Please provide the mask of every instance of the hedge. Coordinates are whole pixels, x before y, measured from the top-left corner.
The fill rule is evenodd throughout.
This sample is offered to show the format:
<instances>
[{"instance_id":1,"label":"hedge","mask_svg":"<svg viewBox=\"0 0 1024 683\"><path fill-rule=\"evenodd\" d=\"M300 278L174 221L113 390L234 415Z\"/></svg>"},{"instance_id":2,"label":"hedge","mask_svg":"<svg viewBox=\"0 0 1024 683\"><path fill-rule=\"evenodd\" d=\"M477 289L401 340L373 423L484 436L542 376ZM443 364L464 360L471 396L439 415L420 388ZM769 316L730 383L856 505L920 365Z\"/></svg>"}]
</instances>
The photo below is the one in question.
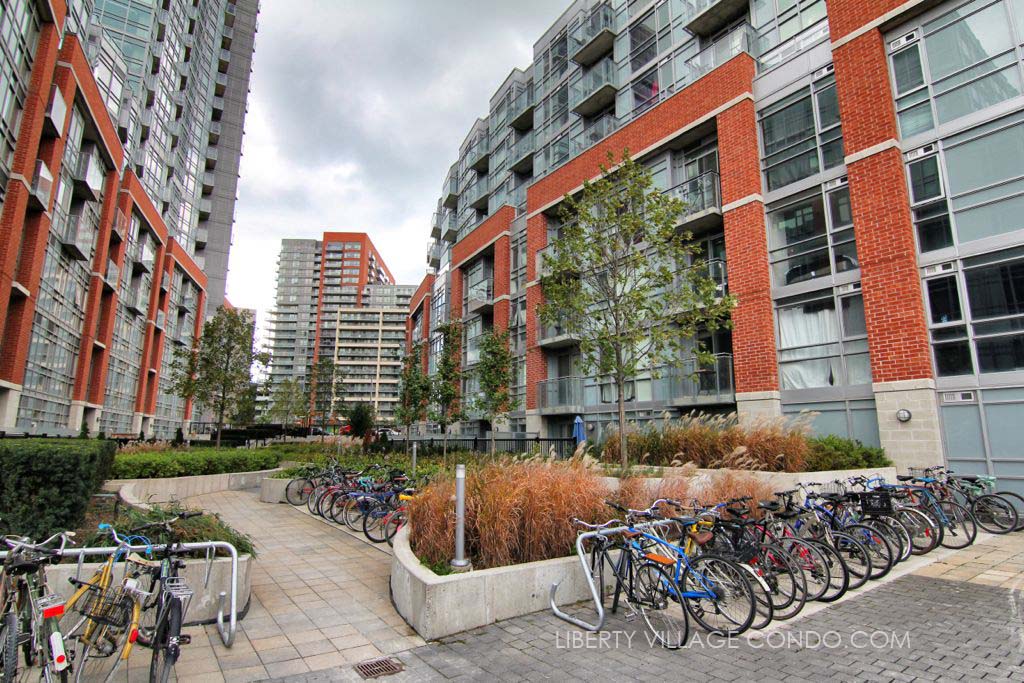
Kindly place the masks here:
<instances>
[{"instance_id":1,"label":"hedge","mask_svg":"<svg viewBox=\"0 0 1024 683\"><path fill-rule=\"evenodd\" d=\"M116 448L116 442L104 440L70 439L40 439L0 440L0 531L27 536L36 540L42 540L55 532L76 529L83 523L90 498L109 476Z\"/></svg>"},{"instance_id":2,"label":"hedge","mask_svg":"<svg viewBox=\"0 0 1024 683\"><path fill-rule=\"evenodd\" d=\"M806 471L821 471L851 469L863 469L892 466L892 462L887 458L882 448L867 446L859 441L832 435L809 438L810 453L807 459Z\"/></svg>"},{"instance_id":3,"label":"hedge","mask_svg":"<svg viewBox=\"0 0 1024 683\"><path fill-rule=\"evenodd\" d=\"M256 471L276 468L281 460L281 454L270 449L228 449L203 448L178 451L160 452L119 453L114 460L112 477L116 479L138 479L175 477Z\"/></svg>"}]
</instances>

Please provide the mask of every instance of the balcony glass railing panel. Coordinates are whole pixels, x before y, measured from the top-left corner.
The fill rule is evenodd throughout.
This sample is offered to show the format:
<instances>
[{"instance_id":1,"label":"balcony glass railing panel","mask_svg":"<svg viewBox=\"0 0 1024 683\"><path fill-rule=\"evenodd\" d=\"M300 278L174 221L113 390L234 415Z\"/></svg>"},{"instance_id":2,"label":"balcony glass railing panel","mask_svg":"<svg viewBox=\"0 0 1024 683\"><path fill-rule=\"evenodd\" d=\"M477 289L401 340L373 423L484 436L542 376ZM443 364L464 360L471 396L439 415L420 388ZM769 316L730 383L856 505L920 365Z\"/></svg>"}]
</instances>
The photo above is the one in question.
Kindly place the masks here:
<instances>
[{"instance_id":1,"label":"balcony glass railing panel","mask_svg":"<svg viewBox=\"0 0 1024 683\"><path fill-rule=\"evenodd\" d=\"M756 58L758 42L755 31L751 25L744 23L738 26L699 52L687 61L691 79L695 80L731 59L742 52L746 52Z\"/></svg>"},{"instance_id":2,"label":"balcony glass railing panel","mask_svg":"<svg viewBox=\"0 0 1024 683\"><path fill-rule=\"evenodd\" d=\"M615 13L610 5L602 4L585 16L580 23L573 31L571 37L571 51L575 52L588 44L603 31L615 31Z\"/></svg>"},{"instance_id":3,"label":"balcony glass railing panel","mask_svg":"<svg viewBox=\"0 0 1024 683\"><path fill-rule=\"evenodd\" d=\"M670 403L681 404L706 402L732 402L734 398L733 371L732 354L716 354L708 364L699 364L696 359L688 359L678 367L664 369L660 377L655 383L654 399Z\"/></svg>"},{"instance_id":4,"label":"balcony glass railing panel","mask_svg":"<svg viewBox=\"0 0 1024 683\"><path fill-rule=\"evenodd\" d=\"M680 218L684 219L697 213L710 209L720 209L720 186L719 173L712 171L708 171L669 189L666 193L682 201L685 204Z\"/></svg>"},{"instance_id":5,"label":"balcony glass railing panel","mask_svg":"<svg viewBox=\"0 0 1024 683\"><path fill-rule=\"evenodd\" d=\"M608 113L594 120L580 132L573 137L573 146L574 154L579 154L608 136L620 127L621 121L614 114Z\"/></svg>"},{"instance_id":6,"label":"balcony glass railing panel","mask_svg":"<svg viewBox=\"0 0 1024 683\"><path fill-rule=\"evenodd\" d=\"M534 133L531 131L518 140L512 147L511 160L514 164L535 151L535 140Z\"/></svg>"},{"instance_id":7,"label":"balcony glass railing panel","mask_svg":"<svg viewBox=\"0 0 1024 683\"><path fill-rule=\"evenodd\" d=\"M582 77L572 88L570 94L570 107L574 108L605 86L614 86L616 81L616 72L614 60L610 58L606 58L595 65L584 73Z\"/></svg>"},{"instance_id":8,"label":"balcony glass railing panel","mask_svg":"<svg viewBox=\"0 0 1024 683\"><path fill-rule=\"evenodd\" d=\"M538 383L538 405L539 409L552 408L569 408L583 405L583 377L573 376L546 380Z\"/></svg>"}]
</instances>

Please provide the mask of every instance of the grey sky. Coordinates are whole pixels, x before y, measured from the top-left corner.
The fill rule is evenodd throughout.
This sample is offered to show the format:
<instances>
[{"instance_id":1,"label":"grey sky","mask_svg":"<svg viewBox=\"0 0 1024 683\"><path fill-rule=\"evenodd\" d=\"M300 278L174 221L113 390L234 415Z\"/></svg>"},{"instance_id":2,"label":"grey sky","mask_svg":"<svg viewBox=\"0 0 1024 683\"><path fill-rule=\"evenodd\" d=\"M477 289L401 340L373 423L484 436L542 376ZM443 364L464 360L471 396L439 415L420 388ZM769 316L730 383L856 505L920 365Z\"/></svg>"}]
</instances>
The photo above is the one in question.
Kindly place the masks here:
<instances>
[{"instance_id":1,"label":"grey sky","mask_svg":"<svg viewBox=\"0 0 1024 683\"><path fill-rule=\"evenodd\" d=\"M315 237L325 230L368 231L399 283L416 285L424 274L429 221L445 175L473 121L487 112L488 100L513 67L525 67L532 58L532 45L569 4L564 0L263 0L257 37L227 294L234 305L257 308L262 326L273 303L276 260L281 237Z\"/></svg>"}]
</instances>

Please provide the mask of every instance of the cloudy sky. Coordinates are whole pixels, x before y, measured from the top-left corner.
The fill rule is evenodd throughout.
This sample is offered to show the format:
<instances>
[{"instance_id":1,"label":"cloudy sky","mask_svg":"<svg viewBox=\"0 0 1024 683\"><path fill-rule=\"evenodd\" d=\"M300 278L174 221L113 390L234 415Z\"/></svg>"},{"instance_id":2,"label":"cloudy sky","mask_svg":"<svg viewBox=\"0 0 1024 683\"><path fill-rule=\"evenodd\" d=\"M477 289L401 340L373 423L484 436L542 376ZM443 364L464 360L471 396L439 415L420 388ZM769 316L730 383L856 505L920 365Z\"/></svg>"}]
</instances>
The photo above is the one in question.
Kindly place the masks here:
<instances>
[{"instance_id":1,"label":"cloudy sky","mask_svg":"<svg viewBox=\"0 0 1024 683\"><path fill-rule=\"evenodd\" d=\"M262 329L267 311L273 306L276 260L282 237L315 238L325 230L367 231L400 284L417 284L424 274L429 223L444 177L473 121L486 113L490 97L512 68L530 63L533 44L569 4L565 0L264 0L259 20L227 293L234 305L258 309Z\"/></svg>"}]
</instances>

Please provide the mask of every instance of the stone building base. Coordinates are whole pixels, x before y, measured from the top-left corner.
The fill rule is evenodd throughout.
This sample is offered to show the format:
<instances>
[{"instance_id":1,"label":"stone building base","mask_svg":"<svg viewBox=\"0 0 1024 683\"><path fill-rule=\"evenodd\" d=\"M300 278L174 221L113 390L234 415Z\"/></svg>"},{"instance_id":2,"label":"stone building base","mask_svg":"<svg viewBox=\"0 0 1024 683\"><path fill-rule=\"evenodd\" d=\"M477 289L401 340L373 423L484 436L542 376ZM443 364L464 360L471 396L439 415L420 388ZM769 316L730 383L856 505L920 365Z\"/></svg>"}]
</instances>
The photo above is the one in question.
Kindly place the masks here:
<instances>
[{"instance_id":1,"label":"stone building base","mask_svg":"<svg viewBox=\"0 0 1024 683\"><path fill-rule=\"evenodd\" d=\"M924 379L877 383L873 384L881 445L901 473L905 473L911 466L920 467L942 464L944 460L941 428L934 380ZM896 417L901 408L910 411L910 419L903 423Z\"/></svg>"}]
</instances>

